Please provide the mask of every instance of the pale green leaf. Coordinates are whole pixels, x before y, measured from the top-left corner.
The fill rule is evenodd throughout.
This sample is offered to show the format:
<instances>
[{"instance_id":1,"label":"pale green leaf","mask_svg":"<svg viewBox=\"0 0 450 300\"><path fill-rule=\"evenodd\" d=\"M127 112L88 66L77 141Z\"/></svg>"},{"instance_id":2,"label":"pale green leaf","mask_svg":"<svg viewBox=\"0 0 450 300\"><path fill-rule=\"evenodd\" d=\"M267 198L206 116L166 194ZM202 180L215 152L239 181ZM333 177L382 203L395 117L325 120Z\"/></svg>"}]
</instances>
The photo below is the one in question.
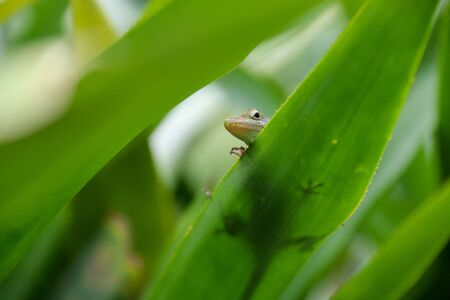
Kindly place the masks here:
<instances>
[{"instance_id":1,"label":"pale green leaf","mask_svg":"<svg viewBox=\"0 0 450 300\"><path fill-rule=\"evenodd\" d=\"M83 63L87 61L114 42L116 38L116 34L112 28L95 0L71 0L72 20L73 18L74 35L76 52L79 62Z\"/></svg>"}]
</instances>

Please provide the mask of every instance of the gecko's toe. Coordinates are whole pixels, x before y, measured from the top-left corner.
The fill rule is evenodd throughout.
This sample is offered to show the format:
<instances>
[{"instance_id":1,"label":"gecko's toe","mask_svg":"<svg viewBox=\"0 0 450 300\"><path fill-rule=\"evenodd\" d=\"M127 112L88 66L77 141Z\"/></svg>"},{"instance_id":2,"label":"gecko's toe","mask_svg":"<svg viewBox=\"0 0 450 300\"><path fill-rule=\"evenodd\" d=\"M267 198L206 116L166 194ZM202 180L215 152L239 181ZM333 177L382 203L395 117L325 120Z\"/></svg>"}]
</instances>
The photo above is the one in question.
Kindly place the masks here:
<instances>
[{"instance_id":1,"label":"gecko's toe","mask_svg":"<svg viewBox=\"0 0 450 300\"><path fill-rule=\"evenodd\" d=\"M241 146L242 147L235 147L231 148L230 152L230 156L232 154L234 154L240 157L244 154L246 149L245 148Z\"/></svg>"}]
</instances>

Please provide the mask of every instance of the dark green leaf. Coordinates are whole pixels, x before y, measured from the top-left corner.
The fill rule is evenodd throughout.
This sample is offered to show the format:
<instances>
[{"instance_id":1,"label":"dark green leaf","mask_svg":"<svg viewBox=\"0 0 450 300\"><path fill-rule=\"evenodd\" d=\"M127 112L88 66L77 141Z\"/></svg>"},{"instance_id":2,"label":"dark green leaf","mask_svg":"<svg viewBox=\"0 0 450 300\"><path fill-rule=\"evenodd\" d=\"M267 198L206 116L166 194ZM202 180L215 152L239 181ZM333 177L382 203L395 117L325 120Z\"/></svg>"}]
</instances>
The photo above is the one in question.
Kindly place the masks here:
<instances>
[{"instance_id":1,"label":"dark green leaf","mask_svg":"<svg viewBox=\"0 0 450 300\"><path fill-rule=\"evenodd\" d=\"M271 1L241 1L213 2L205 0L173 1L151 18L142 22L121 40L86 67L74 94L72 107L58 122L34 135L22 140L0 146L0 277L4 276L27 247L32 243L42 230L95 173L142 130L159 121L166 112L178 102L209 82L217 78L237 65L260 41L281 30L293 19L318 1L280 0L276 5Z\"/></svg>"},{"instance_id":2,"label":"dark green leaf","mask_svg":"<svg viewBox=\"0 0 450 300\"><path fill-rule=\"evenodd\" d=\"M392 131L427 41L438 1L421 0L392 2L375 0L365 5L335 45L270 122L257 141L227 175L215 191L212 199L206 202L169 256L151 294L152 299L277 299L299 268L303 265L319 242L352 214L365 192Z\"/></svg>"},{"instance_id":3,"label":"dark green leaf","mask_svg":"<svg viewBox=\"0 0 450 300\"><path fill-rule=\"evenodd\" d=\"M303 298L312 286L331 266L336 259L350 243L352 238L363 220L367 218L374 205L393 184L398 180L425 142L433 133L435 129L435 103L436 69L434 64L424 62L422 67L418 74L410 93L409 98L403 110L376 174L363 201L353 216L342 226L330 235L303 267L291 284L285 295L289 298Z\"/></svg>"}]
</instances>

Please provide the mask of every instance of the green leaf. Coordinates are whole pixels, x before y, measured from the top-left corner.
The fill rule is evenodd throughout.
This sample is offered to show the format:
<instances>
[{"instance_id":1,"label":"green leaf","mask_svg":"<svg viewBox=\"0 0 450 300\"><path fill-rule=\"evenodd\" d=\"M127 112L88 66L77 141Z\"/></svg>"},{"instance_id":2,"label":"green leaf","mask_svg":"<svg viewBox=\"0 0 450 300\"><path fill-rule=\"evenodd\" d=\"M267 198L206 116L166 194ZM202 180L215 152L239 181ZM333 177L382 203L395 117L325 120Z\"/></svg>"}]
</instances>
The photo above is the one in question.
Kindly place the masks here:
<instances>
[{"instance_id":1,"label":"green leaf","mask_svg":"<svg viewBox=\"0 0 450 300\"><path fill-rule=\"evenodd\" d=\"M367 0L342 0L340 1L344 7L346 11L349 16L353 16L364 3Z\"/></svg>"},{"instance_id":2,"label":"green leaf","mask_svg":"<svg viewBox=\"0 0 450 300\"><path fill-rule=\"evenodd\" d=\"M281 30L293 19L318 1L281 0L275 4L269 0L259 2L234 0L223 3L200 0L172 2L157 14L141 23L86 67L75 91L71 108L59 121L36 134L16 142L0 146L0 278L4 276L22 254L55 216L93 175L142 130L158 122L169 109L195 91L236 66L260 41Z\"/></svg>"},{"instance_id":3,"label":"green leaf","mask_svg":"<svg viewBox=\"0 0 450 300\"><path fill-rule=\"evenodd\" d=\"M425 139L432 135L435 130L435 102L429 99L436 99L435 88L437 79L435 64L424 61L421 68L417 74L414 85L412 87L407 101L397 123L391 140L388 145L376 174L363 201L356 212L344 225L331 234L311 257L292 282L284 295L287 299L292 298L303 298L312 286L332 265L348 245L358 229L362 221L366 219L368 214L383 195L400 177L424 143Z\"/></svg>"},{"instance_id":4,"label":"green leaf","mask_svg":"<svg viewBox=\"0 0 450 300\"><path fill-rule=\"evenodd\" d=\"M149 1L149 2L146 9L145 9L143 17L144 19L149 18L156 14L174 0L152 0L154 1Z\"/></svg>"},{"instance_id":5,"label":"green leaf","mask_svg":"<svg viewBox=\"0 0 450 300\"><path fill-rule=\"evenodd\" d=\"M426 151L425 147L421 147L410 164L407 169L398 181L372 205L373 207L367 212L358 229L358 233L364 232L379 243L383 242L404 220L408 216L439 186L439 174L434 153L436 149L426 149L432 151Z\"/></svg>"},{"instance_id":6,"label":"green leaf","mask_svg":"<svg viewBox=\"0 0 450 300\"><path fill-rule=\"evenodd\" d=\"M436 195L431 197L412 214L392 235L385 243L367 266L346 283L335 295L333 299L399 299L419 278L440 251L444 247L450 236L450 219L448 215L450 208L450 181Z\"/></svg>"},{"instance_id":7,"label":"green leaf","mask_svg":"<svg viewBox=\"0 0 450 300\"><path fill-rule=\"evenodd\" d=\"M129 221L133 247L143 260L143 272L148 276L151 272L155 263L158 258L167 236L171 233L174 221L174 211L170 203L170 197L162 196L162 188L156 176L147 141L148 131L144 132L129 144L96 175L78 194L72 208L75 213L76 222L72 226L70 235L78 237L71 243L70 249L78 249L86 246L81 242L90 238L107 214L120 213ZM72 6L76 50L80 62L84 62L92 58L116 39L116 35L94 0L71 0ZM83 220L83 224L78 224L79 220Z\"/></svg>"},{"instance_id":8,"label":"green leaf","mask_svg":"<svg viewBox=\"0 0 450 300\"><path fill-rule=\"evenodd\" d=\"M60 245L64 240L67 235L67 228L71 218L66 210L52 221L41 236L39 240L24 257L13 271L0 284L0 299L15 299L13 300L30 299L34 295L36 290L40 291L40 296L44 295L46 290L45 284L49 277L55 280L55 270L54 265L55 257L58 258L62 253Z\"/></svg>"},{"instance_id":9,"label":"green leaf","mask_svg":"<svg viewBox=\"0 0 450 300\"><path fill-rule=\"evenodd\" d=\"M430 32L437 1L421 0L384 1L375 0L365 5L335 45L273 118L261 135L218 186L210 200L205 203L167 258L159 278L150 294L150 299L275 299L279 297L297 271L307 260L318 243L352 214L365 192L391 133L414 75Z\"/></svg>"}]
</instances>

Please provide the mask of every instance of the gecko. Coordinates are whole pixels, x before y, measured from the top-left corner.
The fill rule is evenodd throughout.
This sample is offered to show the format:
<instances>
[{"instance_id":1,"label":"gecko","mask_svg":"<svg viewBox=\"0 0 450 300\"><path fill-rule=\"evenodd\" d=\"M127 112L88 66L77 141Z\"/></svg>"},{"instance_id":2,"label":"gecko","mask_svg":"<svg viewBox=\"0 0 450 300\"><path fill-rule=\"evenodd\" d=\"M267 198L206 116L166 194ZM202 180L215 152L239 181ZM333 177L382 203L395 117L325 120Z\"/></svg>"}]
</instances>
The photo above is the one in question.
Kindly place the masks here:
<instances>
[{"instance_id":1,"label":"gecko","mask_svg":"<svg viewBox=\"0 0 450 300\"><path fill-rule=\"evenodd\" d=\"M246 143L249 146L255 141L258 135L268 123L270 119L265 116L260 112L254 108L250 108L242 114L236 117L230 117L225 119L224 124L225 128L234 136ZM230 154L234 154L240 157L244 154L246 149L242 147L234 147L230 150Z\"/></svg>"}]
</instances>

